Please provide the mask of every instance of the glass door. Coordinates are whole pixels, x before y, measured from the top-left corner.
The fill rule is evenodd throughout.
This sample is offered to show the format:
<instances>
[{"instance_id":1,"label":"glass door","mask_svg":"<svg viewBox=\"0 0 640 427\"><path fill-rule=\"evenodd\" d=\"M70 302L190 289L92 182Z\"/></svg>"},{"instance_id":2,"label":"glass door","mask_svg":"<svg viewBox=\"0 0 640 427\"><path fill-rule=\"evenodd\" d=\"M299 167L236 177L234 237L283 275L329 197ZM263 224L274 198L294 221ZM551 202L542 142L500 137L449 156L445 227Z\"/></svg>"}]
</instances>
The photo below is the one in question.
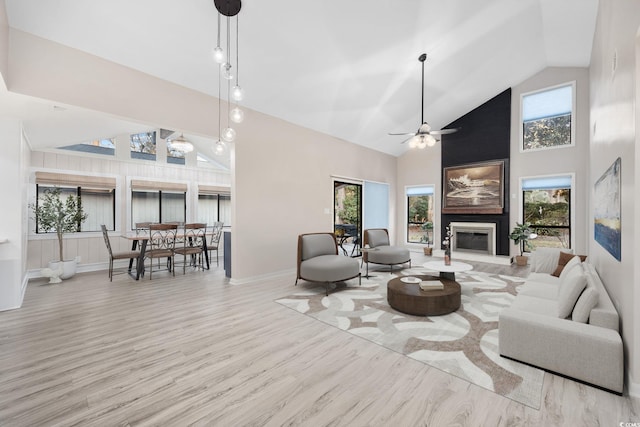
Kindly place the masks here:
<instances>
[{"instance_id":1,"label":"glass door","mask_svg":"<svg viewBox=\"0 0 640 427\"><path fill-rule=\"evenodd\" d=\"M355 183L335 180L334 183L334 233L335 231L339 251L346 256L356 257L361 255L360 250L362 230L362 185Z\"/></svg>"}]
</instances>

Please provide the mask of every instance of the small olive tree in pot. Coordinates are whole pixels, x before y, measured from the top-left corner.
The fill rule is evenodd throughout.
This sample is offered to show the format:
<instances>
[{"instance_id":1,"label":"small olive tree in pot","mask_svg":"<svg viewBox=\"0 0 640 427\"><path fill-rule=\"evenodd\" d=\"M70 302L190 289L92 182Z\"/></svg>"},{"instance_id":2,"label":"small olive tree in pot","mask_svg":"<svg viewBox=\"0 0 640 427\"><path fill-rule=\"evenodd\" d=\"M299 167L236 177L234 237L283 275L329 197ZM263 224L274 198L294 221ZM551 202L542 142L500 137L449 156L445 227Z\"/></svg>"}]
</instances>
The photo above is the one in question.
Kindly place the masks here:
<instances>
[{"instance_id":1,"label":"small olive tree in pot","mask_svg":"<svg viewBox=\"0 0 640 427\"><path fill-rule=\"evenodd\" d=\"M431 246L431 234L433 230L433 222L427 221L421 225L422 230L426 232L421 238L420 240L422 243L426 243L426 245L423 249L425 255L430 256L432 255L433 248Z\"/></svg>"},{"instance_id":2,"label":"small olive tree in pot","mask_svg":"<svg viewBox=\"0 0 640 427\"><path fill-rule=\"evenodd\" d=\"M56 187L50 190L46 190L35 205L29 205L35 217L36 224L36 228L43 232L55 232L58 240L59 257L57 261L50 262L49 269L58 270L61 266L53 264L61 261L63 265L63 273L60 277L64 279L71 277L75 274L75 259L71 260L64 260L63 237L64 233L71 233L79 231L80 223L84 221L88 216L83 210L80 198L72 195L67 196L65 200L62 199L60 189Z\"/></svg>"}]
</instances>

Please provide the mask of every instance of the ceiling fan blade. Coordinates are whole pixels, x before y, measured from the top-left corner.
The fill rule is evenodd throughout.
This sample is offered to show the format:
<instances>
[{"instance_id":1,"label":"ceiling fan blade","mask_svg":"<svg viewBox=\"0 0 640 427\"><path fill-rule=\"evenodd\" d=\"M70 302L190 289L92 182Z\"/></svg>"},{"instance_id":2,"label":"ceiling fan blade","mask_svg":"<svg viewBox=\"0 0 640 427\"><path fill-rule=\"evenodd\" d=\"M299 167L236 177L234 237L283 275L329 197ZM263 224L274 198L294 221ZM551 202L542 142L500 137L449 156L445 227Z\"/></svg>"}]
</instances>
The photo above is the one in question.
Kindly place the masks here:
<instances>
[{"instance_id":1,"label":"ceiling fan blade","mask_svg":"<svg viewBox=\"0 0 640 427\"><path fill-rule=\"evenodd\" d=\"M396 136L400 136L415 135L414 131L409 133L390 133L387 135Z\"/></svg>"},{"instance_id":2,"label":"ceiling fan blade","mask_svg":"<svg viewBox=\"0 0 640 427\"><path fill-rule=\"evenodd\" d=\"M451 129L433 130L429 132L429 133L433 135L442 135L449 134L457 132L460 128L454 128L456 129Z\"/></svg>"},{"instance_id":3,"label":"ceiling fan blade","mask_svg":"<svg viewBox=\"0 0 640 427\"><path fill-rule=\"evenodd\" d=\"M403 140L400 144L404 144L412 139L415 135L411 134L413 135L411 136L410 137Z\"/></svg>"}]
</instances>

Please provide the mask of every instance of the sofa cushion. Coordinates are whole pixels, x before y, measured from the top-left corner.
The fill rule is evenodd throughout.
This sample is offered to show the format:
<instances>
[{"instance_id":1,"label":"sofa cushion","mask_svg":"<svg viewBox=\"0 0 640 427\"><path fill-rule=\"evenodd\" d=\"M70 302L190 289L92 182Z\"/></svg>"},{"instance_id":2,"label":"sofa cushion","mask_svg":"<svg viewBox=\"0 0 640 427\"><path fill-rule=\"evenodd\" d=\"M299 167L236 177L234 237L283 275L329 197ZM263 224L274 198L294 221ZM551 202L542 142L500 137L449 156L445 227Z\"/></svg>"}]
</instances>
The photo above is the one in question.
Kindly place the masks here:
<instances>
[{"instance_id":1,"label":"sofa cushion","mask_svg":"<svg viewBox=\"0 0 640 427\"><path fill-rule=\"evenodd\" d=\"M394 246L379 246L367 253L367 262L389 265L398 264L402 264L410 260L410 254L408 249Z\"/></svg>"},{"instance_id":2,"label":"sofa cushion","mask_svg":"<svg viewBox=\"0 0 640 427\"><path fill-rule=\"evenodd\" d=\"M510 309L520 310L552 317L557 317L557 303L549 299L526 295L518 295L511 305Z\"/></svg>"},{"instance_id":3,"label":"sofa cushion","mask_svg":"<svg viewBox=\"0 0 640 427\"><path fill-rule=\"evenodd\" d=\"M573 310L572 315L572 320L583 323L587 323L592 309L596 306L599 300L599 295L597 290L593 287L587 287L582 293L578 299Z\"/></svg>"},{"instance_id":4,"label":"sofa cushion","mask_svg":"<svg viewBox=\"0 0 640 427\"><path fill-rule=\"evenodd\" d=\"M584 262L588 256L582 255L575 255L571 253L564 252L560 252L558 260L558 264L554 270L551 274L556 277L559 277L561 273L566 266L568 262L572 259L577 256L579 257L581 262Z\"/></svg>"},{"instance_id":5,"label":"sofa cushion","mask_svg":"<svg viewBox=\"0 0 640 427\"><path fill-rule=\"evenodd\" d=\"M558 284L554 284L539 282L527 281L526 283L518 288L518 295L526 295L556 301L558 297L558 291L559 287Z\"/></svg>"},{"instance_id":6,"label":"sofa cushion","mask_svg":"<svg viewBox=\"0 0 640 427\"><path fill-rule=\"evenodd\" d=\"M562 270L559 275L559 277L561 283L564 279L571 271L574 268L580 267L580 271L582 272L582 269L580 259L578 256L573 256L566 264Z\"/></svg>"},{"instance_id":7,"label":"sofa cushion","mask_svg":"<svg viewBox=\"0 0 640 427\"><path fill-rule=\"evenodd\" d=\"M526 283L533 282L540 283L553 284L559 287L560 279L551 275L547 273L530 273L527 278Z\"/></svg>"},{"instance_id":8,"label":"sofa cushion","mask_svg":"<svg viewBox=\"0 0 640 427\"><path fill-rule=\"evenodd\" d=\"M582 267L574 267L561 281L558 294L557 307L558 309L557 316L561 318L566 318L571 314L578 299L585 287L587 283L586 275L584 273Z\"/></svg>"},{"instance_id":9,"label":"sofa cushion","mask_svg":"<svg viewBox=\"0 0 640 427\"><path fill-rule=\"evenodd\" d=\"M352 278L358 276L359 272L359 265L358 261L352 258L339 255L321 255L301 262L300 268L300 275L303 279L322 282L336 282Z\"/></svg>"},{"instance_id":10,"label":"sofa cushion","mask_svg":"<svg viewBox=\"0 0 640 427\"><path fill-rule=\"evenodd\" d=\"M532 253L530 271L536 273L543 273L550 274L554 271L558 264L558 259L560 250L556 248L542 248L544 247L538 248Z\"/></svg>"}]
</instances>

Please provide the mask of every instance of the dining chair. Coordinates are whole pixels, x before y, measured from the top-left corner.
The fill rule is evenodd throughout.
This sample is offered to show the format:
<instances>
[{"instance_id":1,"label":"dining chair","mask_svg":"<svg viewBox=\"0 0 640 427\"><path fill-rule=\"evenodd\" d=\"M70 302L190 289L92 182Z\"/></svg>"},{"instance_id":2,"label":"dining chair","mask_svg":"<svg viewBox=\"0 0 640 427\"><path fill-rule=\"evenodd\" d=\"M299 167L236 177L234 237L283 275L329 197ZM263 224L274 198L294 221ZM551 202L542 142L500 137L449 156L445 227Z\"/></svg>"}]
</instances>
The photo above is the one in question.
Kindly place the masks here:
<instances>
[{"instance_id":1,"label":"dining chair","mask_svg":"<svg viewBox=\"0 0 640 427\"><path fill-rule=\"evenodd\" d=\"M209 252L209 259L211 259L211 251L216 251L216 262L219 266L219 253L220 241L222 233L223 227L224 222L214 222L212 229L211 239L207 245L207 249Z\"/></svg>"},{"instance_id":2,"label":"dining chair","mask_svg":"<svg viewBox=\"0 0 640 427\"><path fill-rule=\"evenodd\" d=\"M101 227L102 232L109 256L109 277L111 282L113 275L114 260L118 260L127 259L131 260L134 259L136 260L136 268L140 253L141 252L135 251L117 252L113 253L107 230L104 224Z\"/></svg>"},{"instance_id":3,"label":"dining chair","mask_svg":"<svg viewBox=\"0 0 640 427\"><path fill-rule=\"evenodd\" d=\"M206 223L186 223L183 232L176 240L176 246L174 250L175 254L183 256L183 274L186 274L187 259L189 259L189 263L194 265L199 268L204 269L202 262L202 257L204 250L206 235Z\"/></svg>"},{"instance_id":4,"label":"dining chair","mask_svg":"<svg viewBox=\"0 0 640 427\"><path fill-rule=\"evenodd\" d=\"M150 224L149 229L149 238L145 254L145 258L150 258L149 278L152 279L153 263L153 259L157 258L158 259L167 258L167 269L173 273L175 277L174 258L174 253L178 224Z\"/></svg>"}]
</instances>

